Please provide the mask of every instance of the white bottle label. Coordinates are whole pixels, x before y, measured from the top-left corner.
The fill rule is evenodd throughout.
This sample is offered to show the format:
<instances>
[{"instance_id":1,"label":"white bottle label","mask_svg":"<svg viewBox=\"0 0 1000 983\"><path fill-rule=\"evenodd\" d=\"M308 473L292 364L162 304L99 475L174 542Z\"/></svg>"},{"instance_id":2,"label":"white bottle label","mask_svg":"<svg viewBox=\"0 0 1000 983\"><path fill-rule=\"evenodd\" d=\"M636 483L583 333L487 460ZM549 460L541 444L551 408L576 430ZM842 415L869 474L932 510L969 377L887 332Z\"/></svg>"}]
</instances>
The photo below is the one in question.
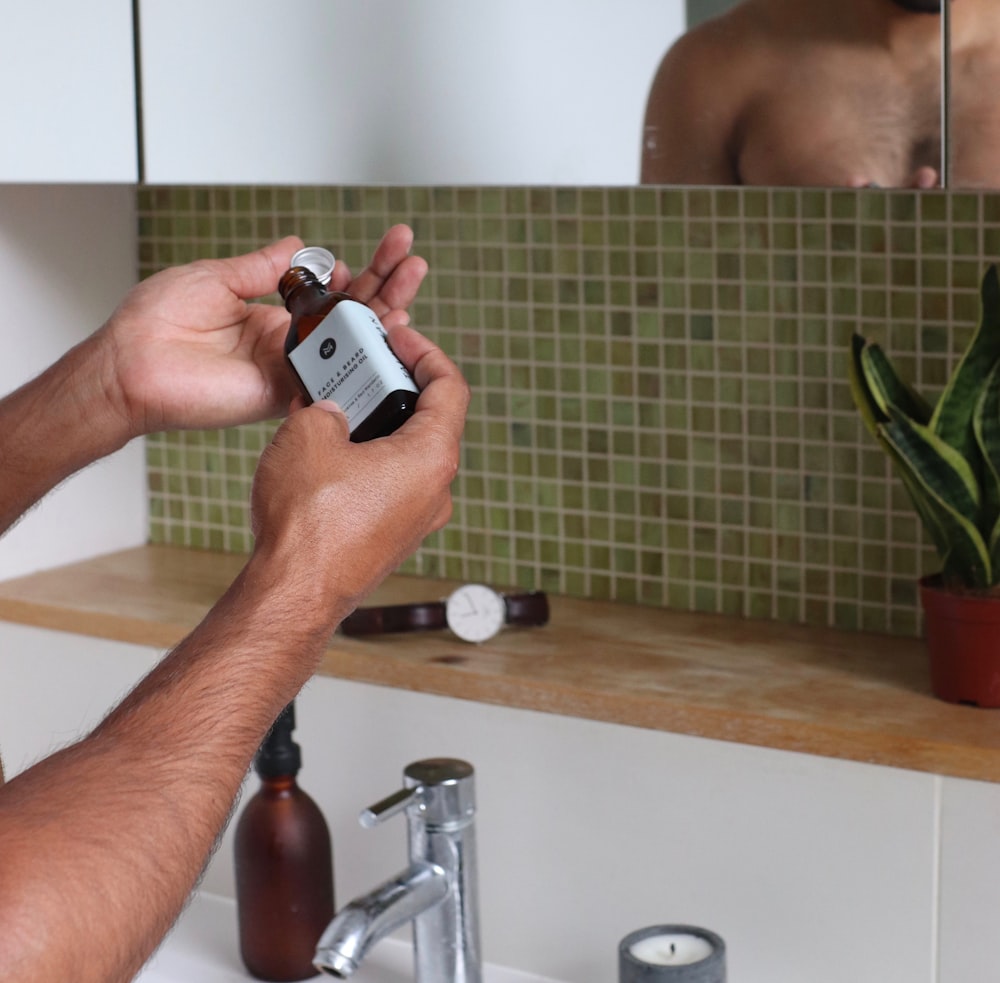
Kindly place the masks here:
<instances>
[{"instance_id":1,"label":"white bottle label","mask_svg":"<svg viewBox=\"0 0 1000 983\"><path fill-rule=\"evenodd\" d=\"M352 433L378 406L390 392L401 390L415 394L419 391L408 372L389 347L384 328L375 313L365 305L355 301L342 300L288 356L303 385L314 401L328 399L336 402L346 415Z\"/></svg>"}]
</instances>

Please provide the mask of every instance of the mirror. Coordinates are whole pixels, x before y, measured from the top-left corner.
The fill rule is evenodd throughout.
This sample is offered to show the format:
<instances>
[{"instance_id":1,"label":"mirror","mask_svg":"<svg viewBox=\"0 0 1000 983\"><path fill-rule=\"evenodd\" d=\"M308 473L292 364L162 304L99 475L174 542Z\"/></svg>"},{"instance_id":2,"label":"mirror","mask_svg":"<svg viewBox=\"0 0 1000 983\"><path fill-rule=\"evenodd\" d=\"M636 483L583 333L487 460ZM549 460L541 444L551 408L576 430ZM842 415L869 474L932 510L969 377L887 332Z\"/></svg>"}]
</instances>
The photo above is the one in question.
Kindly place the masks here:
<instances>
[{"instance_id":1,"label":"mirror","mask_svg":"<svg viewBox=\"0 0 1000 983\"><path fill-rule=\"evenodd\" d=\"M949 11L942 18L939 0L844 0L835 4L814 0L708 0L710 20L692 13L689 29L664 58L651 85L643 131L642 182L656 184L742 184L784 186L929 188L941 186L946 175L942 150L947 121L942 119L942 38ZM980 4L973 0L951 13L974 36L982 38ZM974 109L987 112L977 97ZM689 10L706 7L691 0Z\"/></svg>"},{"instance_id":2,"label":"mirror","mask_svg":"<svg viewBox=\"0 0 1000 983\"><path fill-rule=\"evenodd\" d=\"M946 63L945 88L948 93L945 137L947 176L946 186L953 188L986 189L1000 187L1000 109L994 96L1000 83L1000 49L996 40L1000 35L1000 6L990 0L964 0L957 4L947 3L942 16L946 50L950 56Z\"/></svg>"},{"instance_id":3,"label":"mirror","mask_svg":"<svg viewBox=\"0 0 1000 983\"><path fill-rule=\"evenodd\" d=\"M334 0L325 71L331 90L315 117L345 139L337 139L330 167L338 183L372 185L635 185L638 181L643 110L650 80L661 57L686 26L684 4L677 0L617 0L616 4L557 0L507 0L500 4L458 3L448 0L401 4L396 0Z\"/></svg>"},{"instance_id":4,"label":"mirror","mask_svg":"<svg viewBox=\"0 0 1000 983\"><path fill-rule=\"evenodd\" d=\"M511 0L501 5L459 5L443 0L400 6L392 0L335 0L328 67L334 93L322 106L323 125L351 138L336 141L336 183L376 185L513 185L758 184L776 186L935 187L946 178L942 147L942 17L934 0L623 0L613 7L562 0ZM968 38L968 22L989 0L965 0L956 6L956 37ZM671 71L657 70L672 47Z\"/></svg>"}]
</instances>

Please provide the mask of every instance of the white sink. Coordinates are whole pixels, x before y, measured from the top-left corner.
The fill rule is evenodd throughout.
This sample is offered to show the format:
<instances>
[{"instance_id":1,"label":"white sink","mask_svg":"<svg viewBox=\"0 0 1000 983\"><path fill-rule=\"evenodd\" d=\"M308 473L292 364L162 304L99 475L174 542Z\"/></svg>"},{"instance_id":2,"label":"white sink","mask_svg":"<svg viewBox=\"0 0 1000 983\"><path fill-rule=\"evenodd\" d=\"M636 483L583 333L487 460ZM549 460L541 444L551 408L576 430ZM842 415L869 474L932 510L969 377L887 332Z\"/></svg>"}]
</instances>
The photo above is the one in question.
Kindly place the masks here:
<instances>
[{"instance_id":1,"label":"white sink","mask_svg":"<svg viewBox=\"0 0 1000 983\"><path fill-rule=\"evenodd\" d=\"M161 947L136 979L136 983L244 983L252 979L242 966L238 950L235 903L230 899L199 892L193 900ZM351 977L352 983L413 983L413 958L411 945L392 938L382 940L372 948L358 972ZM484 967L484 983L558 983L549 979L498 966L488 965ZM330 981L331 977L317 975L316 980Z\"/></svg>"}]
</instances>

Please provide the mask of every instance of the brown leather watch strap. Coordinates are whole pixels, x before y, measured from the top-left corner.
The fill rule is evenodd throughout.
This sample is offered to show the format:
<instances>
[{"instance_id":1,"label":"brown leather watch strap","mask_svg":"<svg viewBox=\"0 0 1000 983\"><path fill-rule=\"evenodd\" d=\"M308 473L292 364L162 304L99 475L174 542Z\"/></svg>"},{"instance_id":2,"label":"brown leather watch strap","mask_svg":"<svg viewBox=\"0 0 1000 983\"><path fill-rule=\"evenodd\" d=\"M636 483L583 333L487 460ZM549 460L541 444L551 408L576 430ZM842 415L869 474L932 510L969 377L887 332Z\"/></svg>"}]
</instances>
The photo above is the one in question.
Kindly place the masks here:
<instances>
[{"instance_id":1,"label":"brown leather watch strap","mask_svg":"<svg viewBox=\"0 0 1000 983\"><path fill-rule=\"evenodd\" d=\"M394 605L357 608L341 622L340 630L345 636L356 636L444 629L448 627L446 619L446 608L444 600ZM541 626L549 621L549 607L546 593L539 591L521 594L501 595L506 603L506 624L525 626Z\"/></svg>"},{"instance_id":2,"label":"brown leather watch strap","mask_svg":"<svg viewBox=\"0 0 1000 983\"><path fill-rule=\"evenodd\" d=\"M444 601L434 601L376 607L366 607L358 608L343 620L340 627L343 634L351 636L442 629L447 628Z\"/></svg>"},{"instance_id":3,"label":"brown leather watch strap","mask_svg":"<svg viewBox=\"0 0 1000 983\"><path fill-rule=\"evenodd\" d=\"M542 590L528 593L509 595L502 595L506 603L507 615L506 624L526 626L538 626L545 625L549 619L549 608L547 596Z\"/></svg>"}]
</instances>

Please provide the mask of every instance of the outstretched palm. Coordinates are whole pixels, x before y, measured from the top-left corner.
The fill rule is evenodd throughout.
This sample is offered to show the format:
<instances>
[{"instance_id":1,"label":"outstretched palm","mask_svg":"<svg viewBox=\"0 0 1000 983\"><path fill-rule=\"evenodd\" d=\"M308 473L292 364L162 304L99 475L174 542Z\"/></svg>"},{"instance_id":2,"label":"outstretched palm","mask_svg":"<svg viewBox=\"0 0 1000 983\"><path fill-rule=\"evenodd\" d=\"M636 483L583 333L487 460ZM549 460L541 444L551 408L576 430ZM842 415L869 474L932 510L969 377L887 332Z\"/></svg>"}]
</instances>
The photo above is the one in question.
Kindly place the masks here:
<instances>
[{"instance_id":1,"label":"outstretched palm","mask_svg":"<svg viewBox=\"0 0 1000 983\"><path fill-rule=\"evenodd\" d=\"M286 412L294 388L283 358L283 343L289 318L282 307L253 300L272 293L301 240L290 237L254 253L226 260L208 260L162 271L135 287L103 329L121 402L133 433L148 433L166 429L224 427L276 417ZM407 256L413 235L404 225L388 230L367 268L353 281L346 266L338 262L332 287L347 290L374 309L387 326L408 322L406 309L415 296L427 268L422 259Z\"/></svg>"}]
</instances>

